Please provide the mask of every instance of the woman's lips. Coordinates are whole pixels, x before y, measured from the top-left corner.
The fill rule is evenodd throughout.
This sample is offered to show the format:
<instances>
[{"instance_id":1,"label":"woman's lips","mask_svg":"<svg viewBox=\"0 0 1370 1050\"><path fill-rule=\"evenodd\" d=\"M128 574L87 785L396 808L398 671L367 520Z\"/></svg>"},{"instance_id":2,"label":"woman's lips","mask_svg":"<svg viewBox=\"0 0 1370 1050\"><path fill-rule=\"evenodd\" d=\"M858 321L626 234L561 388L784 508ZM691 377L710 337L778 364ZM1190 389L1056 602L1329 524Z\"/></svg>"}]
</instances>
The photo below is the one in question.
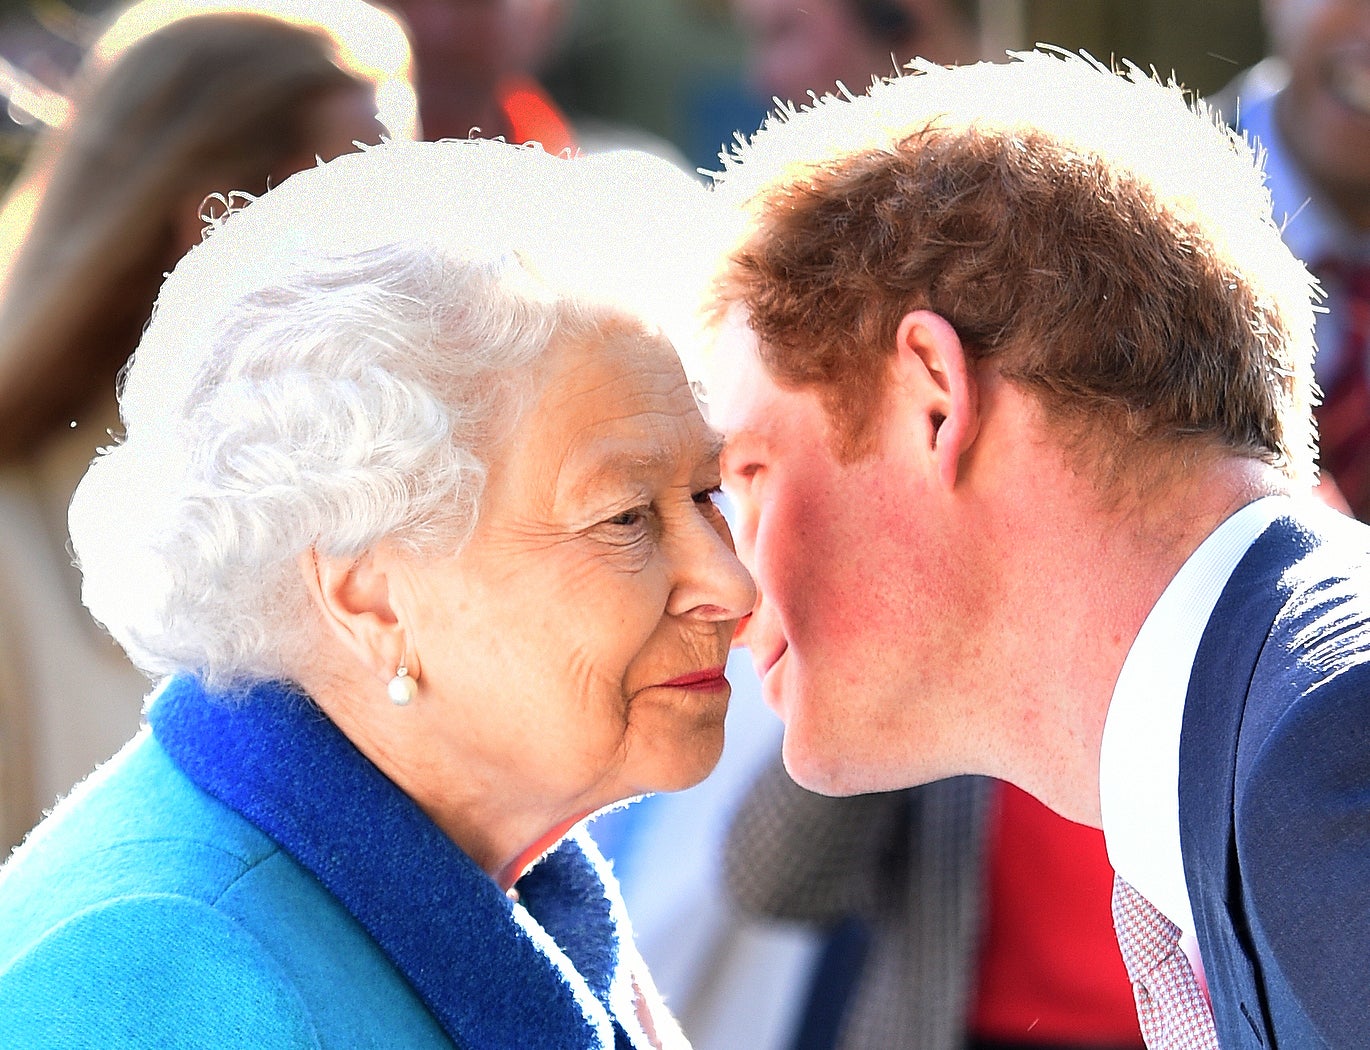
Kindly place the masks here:
<instances>
[{"instance_id":1,"label":"woman's lips","mask_svg":"<svg viewBox=\"0 0 1370 1050\"><path fill-rule=\"evenodd\" d=\"M683 675L660 684L664 687L679 688L697 691L713 691L728 685L723 664L716 667L709 668Z\"/></svg>"}]
</instances>

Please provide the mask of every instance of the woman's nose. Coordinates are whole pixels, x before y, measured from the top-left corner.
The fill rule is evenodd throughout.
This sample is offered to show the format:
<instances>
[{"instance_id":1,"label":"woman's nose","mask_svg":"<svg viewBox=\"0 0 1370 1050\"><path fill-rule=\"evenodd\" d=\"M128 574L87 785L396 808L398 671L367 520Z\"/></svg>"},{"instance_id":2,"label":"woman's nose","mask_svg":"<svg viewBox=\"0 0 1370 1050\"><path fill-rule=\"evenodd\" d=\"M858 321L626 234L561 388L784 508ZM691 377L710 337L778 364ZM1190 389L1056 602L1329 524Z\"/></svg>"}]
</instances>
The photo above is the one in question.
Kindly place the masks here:
<instances>
[{"instance_id":1,"label":"woman's nose","mask_svg":"<svg viewBox=\"0 0 1370 1050\"><path fill-rule=\"evenodd\" d=\"M698 539L680 546L677 583L667 610L676 615L689 615L714 621L739 620L750 613L757 601L757 590L750 574L735 553L726 526L715 527L702 519L693 532Z\"/></svg>"}]
</instances>

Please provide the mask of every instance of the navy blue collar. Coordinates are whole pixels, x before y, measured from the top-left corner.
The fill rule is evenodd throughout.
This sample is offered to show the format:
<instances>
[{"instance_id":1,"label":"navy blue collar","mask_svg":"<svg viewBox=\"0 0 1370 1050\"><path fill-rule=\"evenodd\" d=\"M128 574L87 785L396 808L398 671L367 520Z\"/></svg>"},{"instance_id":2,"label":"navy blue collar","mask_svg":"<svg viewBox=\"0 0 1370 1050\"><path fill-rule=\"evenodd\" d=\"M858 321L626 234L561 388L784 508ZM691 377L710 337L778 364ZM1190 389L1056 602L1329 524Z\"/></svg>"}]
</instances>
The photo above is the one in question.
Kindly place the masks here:
<instances>
[{"instance_id":1,"label":"navy blue collar","mask_svg":"<svg viewBox=\"0 0 1370 1050\"><path fill-rule=\"evenodd\" d=\"M154 735L180 768L199 787L252 823L320 881L374 938L458 1046L592 1048L630 1045L612 1015L632 1019L632 979L619 964L620 905L608 901L592 847L571 836L520 881L518 906L300 692L278 683L265 683L232 698L209 695L193 678L179 677L165 685L148 714Z\"/></svg>"}]
</instances>

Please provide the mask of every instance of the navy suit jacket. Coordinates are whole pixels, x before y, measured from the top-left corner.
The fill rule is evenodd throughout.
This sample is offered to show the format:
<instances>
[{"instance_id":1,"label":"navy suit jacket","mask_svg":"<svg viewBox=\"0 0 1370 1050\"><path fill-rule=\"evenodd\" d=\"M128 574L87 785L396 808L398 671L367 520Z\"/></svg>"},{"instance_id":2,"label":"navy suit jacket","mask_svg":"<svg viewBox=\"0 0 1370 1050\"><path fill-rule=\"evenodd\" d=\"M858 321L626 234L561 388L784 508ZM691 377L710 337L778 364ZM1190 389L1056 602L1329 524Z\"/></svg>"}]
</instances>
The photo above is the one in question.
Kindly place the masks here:
<instances>
[{"instance_id":1,"label":"navy suit jacket","mask_svg":"<svg viewBox=\"0 0 1370 1050\"><path fill-rule=\"evenodd\" d=\"M1360 1048L1370 1045L1370 527L1313 506L1279 519L1252 546L1226 586L1203 634L1187 696L1180 752L1180 822L1185 871L1222 1048Z\"/></svg>"}]
</instances>

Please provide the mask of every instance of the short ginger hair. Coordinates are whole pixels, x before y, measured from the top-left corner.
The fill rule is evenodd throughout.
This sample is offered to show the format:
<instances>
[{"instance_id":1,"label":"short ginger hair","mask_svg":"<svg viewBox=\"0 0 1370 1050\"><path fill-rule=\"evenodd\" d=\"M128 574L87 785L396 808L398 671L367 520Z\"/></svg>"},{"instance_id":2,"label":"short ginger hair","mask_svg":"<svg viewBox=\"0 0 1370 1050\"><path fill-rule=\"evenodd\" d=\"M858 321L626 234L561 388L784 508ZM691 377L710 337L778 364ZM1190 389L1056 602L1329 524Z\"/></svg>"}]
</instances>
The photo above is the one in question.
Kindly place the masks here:
<instances>
[{"instance_id":1,"label":"short ginger hair","mask_svg":"<svg viewBox=\"0 0 1370 1050\"><path fill-rule=\"evenodd\" d=\"M1312 478L1312 279L1281 243L1252 147L1187 102L1181 89L1129 68L1118 74L1085 57L1032 51L1005 63L947 68L916 62L910 74L875 84L866 96L825 97L808 109L780 111L748 142L739 142L716 178L717 199L743 223L714 287L709 313L714 320L740 305L760 340L762 360L779 384L820 391L845 458L858 458L869 444L900 319L913 309L933 310L954 326L971 360L992 362L1002 376L1029 389L1077 448L1101 453L1115 469L1138 461L1128 453L1195 443L1257 457L1295 478Z\"/></svg>"}]
</instances>

